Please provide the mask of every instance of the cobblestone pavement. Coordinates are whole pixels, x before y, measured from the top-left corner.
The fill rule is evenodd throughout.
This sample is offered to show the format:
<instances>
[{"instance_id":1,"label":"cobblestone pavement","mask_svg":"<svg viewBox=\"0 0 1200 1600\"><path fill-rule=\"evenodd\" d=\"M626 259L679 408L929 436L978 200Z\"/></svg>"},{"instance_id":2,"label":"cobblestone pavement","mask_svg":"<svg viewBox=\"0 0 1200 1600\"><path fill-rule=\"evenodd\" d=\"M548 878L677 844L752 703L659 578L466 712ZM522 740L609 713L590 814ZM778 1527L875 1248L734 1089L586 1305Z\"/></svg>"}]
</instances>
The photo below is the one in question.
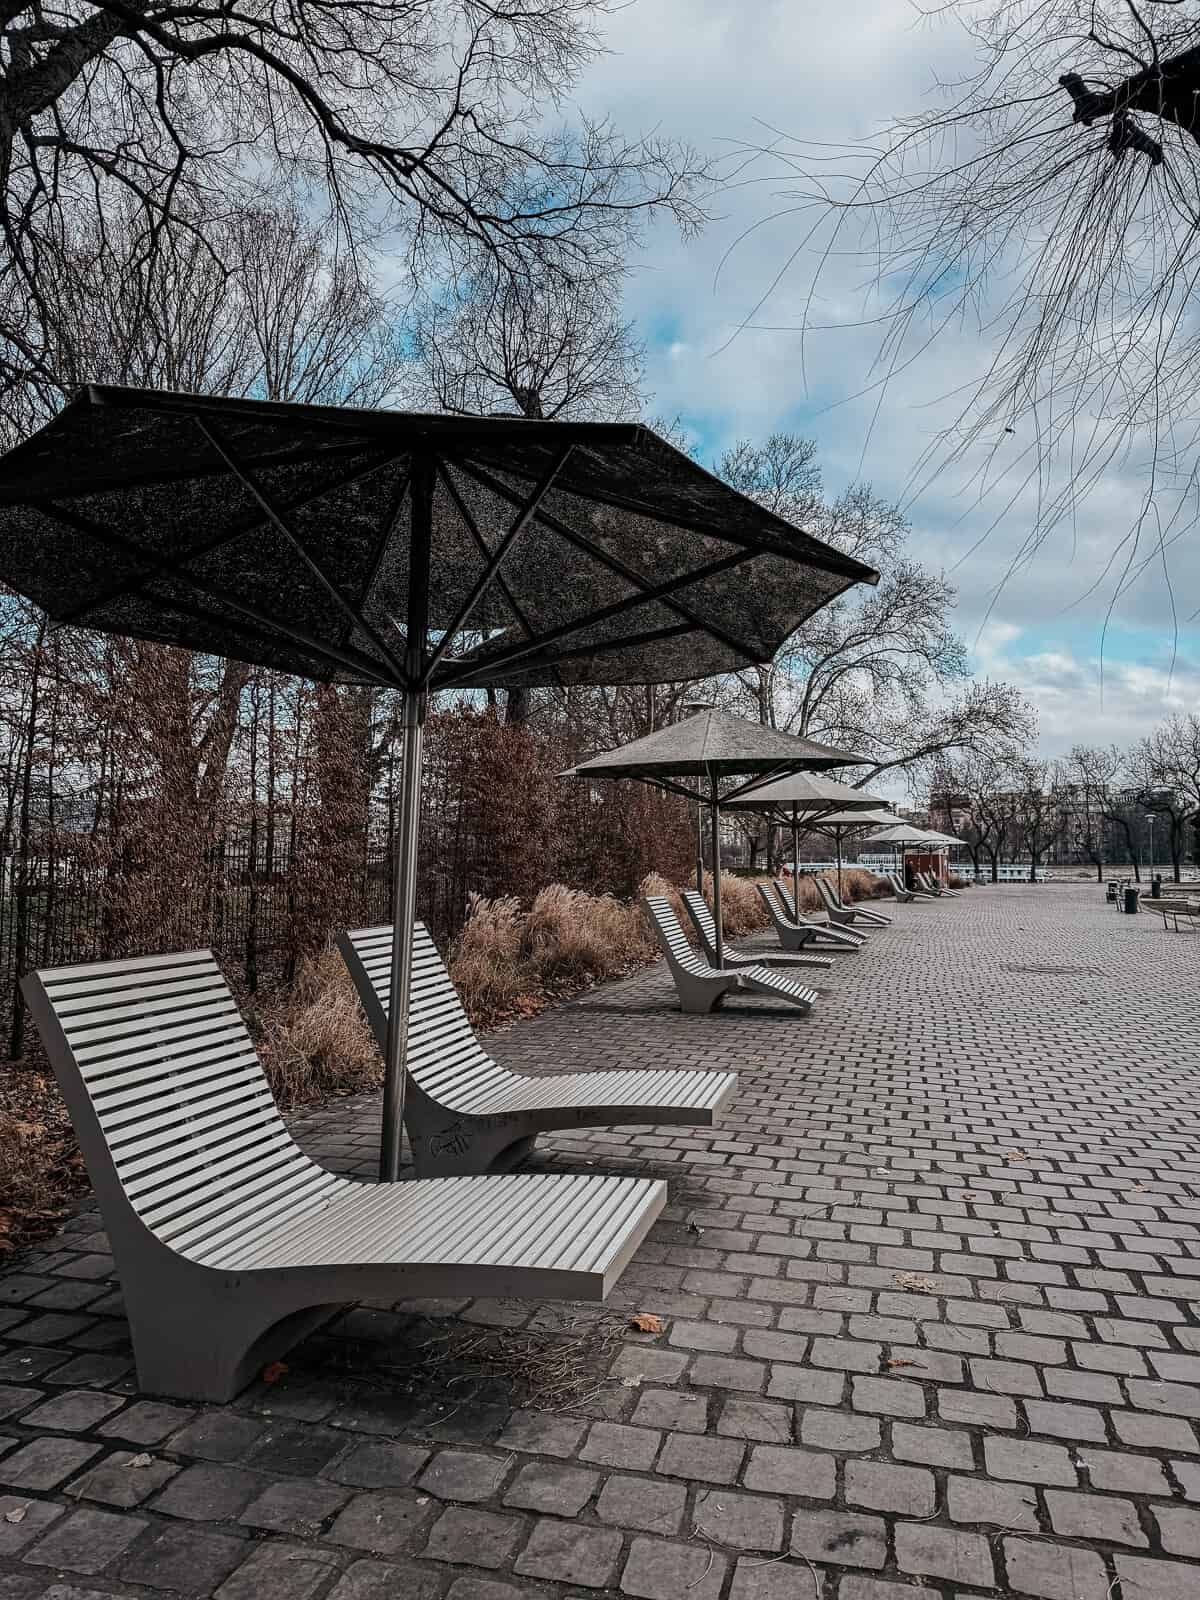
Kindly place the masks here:
<instances>
[{"instance_id":1,"label":"cobblestone pavement","mask_svg":"<svg viewBox=\"0 0 1200 1600\"><path fill-rule=\"evenodd\" d=\"M737 1103L718 1131L628 1130L546 1141L540 1164L663 1174L673 1199L605 1310L511 1302L431 1302L355 1310L289 1357L287 1374L222 1408L195 1408L138 1396L110 1257L95 1212L81 1212L48 1247L0 1278L0 1600L71 1600L171 1593L234 1600L565 1600L602 1593L655 1600L886 1600L1005 1594L1062 1600L1198 1600L1200 1578L1200 940L1105 907L1094 884L976 889L955 902L901 907L863 952L840 957L810 1018L747 999L712 1018L683 1018L659 968L526 1023L495 1040L496 1054L524 1069L704 1061L742 1073ZM370 1174L378 1106L366 1098L297 1119L298 1136L331 1167ZM637 1332L633 1315L659 1317L662 1331Z\"/></svg>"}]
</instances>

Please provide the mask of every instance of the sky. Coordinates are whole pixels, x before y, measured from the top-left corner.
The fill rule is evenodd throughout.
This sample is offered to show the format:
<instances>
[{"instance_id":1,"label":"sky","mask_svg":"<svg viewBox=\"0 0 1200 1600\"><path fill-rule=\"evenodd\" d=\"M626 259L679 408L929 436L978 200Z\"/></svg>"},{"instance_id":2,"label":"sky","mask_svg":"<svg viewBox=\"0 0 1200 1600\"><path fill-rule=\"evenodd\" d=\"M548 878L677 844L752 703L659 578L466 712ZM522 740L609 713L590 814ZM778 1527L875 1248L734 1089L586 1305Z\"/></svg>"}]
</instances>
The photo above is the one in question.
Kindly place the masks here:
<instances>
[{"instance_id":1,"label":"sky","mask_svg":"<svg viewBox=\"0 0 1200 1600\"><path fill-rule=\"evenodd\" d=\"M819 312L834 327L801 345L798 334L742 327L799 242L800 220L773 214L790 204L766 162L713 201L714 219L697 240L683 241L666 225L653 228L627 291L627 309L647 343L651 415L683 422L708 465L735 440L789 430L817 439L828 492L858 479L908 506L914 556L949 573L960 590L956 625L970 647L977 675L1014 682L1038 707L1042 753L1061 756L1075 743L1129 743L1172 712L1200 709L1200 623L1173 622L1167 582L1155 561L1110 616L1104 567L1134 521L1141 491L1136 467L1110 471L1079 507L1073 527L1057 530L1029 560L1017 562L1032 520L1032 494L1003 479L982 501L946 472L908 499L913 464L956 411L948 392L977 370L987 351L969 329L941 343L882 392L861 393L879 334L853 326L864 304L857 282L826 278ZM886 117L928 106L936 72L945 79L966 62L964 38L950 25L923 19L903 0L636 0L613 13L605 29L606 55L587 71L576 98L588 113L610 115L626 133L660 130L728 163L779 134L836 145L872 136ZM759 320L777 329L795 321L812 282L813 257L803 251L786 271ZM1200 604L1200 533L1187 533L1169 551L1169 579L1181 619ZM1018 434L1011 440L1015 465L1025 444Z\"/></svg>"}]
</instances>

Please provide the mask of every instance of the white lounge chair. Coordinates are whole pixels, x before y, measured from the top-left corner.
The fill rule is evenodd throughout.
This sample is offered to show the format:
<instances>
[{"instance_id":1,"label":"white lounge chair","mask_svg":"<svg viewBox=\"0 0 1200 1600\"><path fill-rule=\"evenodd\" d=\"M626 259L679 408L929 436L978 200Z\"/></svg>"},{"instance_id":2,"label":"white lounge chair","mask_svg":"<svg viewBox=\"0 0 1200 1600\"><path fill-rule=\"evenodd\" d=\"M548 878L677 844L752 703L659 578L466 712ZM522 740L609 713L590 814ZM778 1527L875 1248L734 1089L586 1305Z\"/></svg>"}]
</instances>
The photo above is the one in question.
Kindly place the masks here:
<instances>
[{"instance_id":1,"label":"white lounge chair","mask_svg":"<svg viewBox=\"0 0 1200 1600\"><path fill-rule=\"evenodd\" d=\"M795 918L789 900L782 885L774 880L769 887L760 883L756 887L784 950L810 948L814 950L827 949L846 951L860 949L867 939L867 935L859 931L837 927L827 918L823 921L808 917Z\"/></svg>"},{"instance_id":2,"label":"white lounge chair","mask_svg":"<svg viewBox=\"0 0 1200 1600\"><path fill-rule=\"evenodd\" d=\"M915 875L922 886L930 895L937 897L948 897L955 898L959 897L959 892L951 889L939 879L926 871Z\"/></svg>"},{"instance_id":3,"label":"white lounge chair","mask_svg":"<svg viewBox=\"0 0 1200 1600\"><path fill-rule=\"evenodd\" d=\"M227 1401L262 1367L347 1301L450 1295L557 1297L597 1300L605 1298L666 1200L664 1184L632 1179L538 1175L411 1181L380 1187L335 1176L302 1153L280 1116L239 1010L210 951L198 951L48 970L27 975L21 984L73 1120L112 1246L131 1329L139 1386L146 1392L207 1401Z\"/></svg>"},{"instance_id":4,"label":"white lounge chair","mask_svg":"<svg viewBox=\"0 0 1200 1600\"><path fill-rule=\"evenodd\" d=\"M849 906L843 903L834 885L825 876L817 876L814 880L831 918L836 921L845 921L851 924L862 922L874 926L886 926L891 924L892 918L857 903Z\"/></svg>"},{"instance_id":5,"label":"white lounge chair","mask_svg":"<svg viewBox=\"0 0 1200 1600\"><path fill-rule=\"evenodd\" d=\"M897 901L910 903L920 901L929 901L934 897L928 893L908 888L898 874L894 872L887 873L887 879L893 890L894 896Z\"/></svg>"},{"instance_id":6,"label":"white lounge chair","mask_svg":"<svg viewBox=\"0 0 1200 1600\"><path fill-rule=\"evenodd\" d=\"M711 1127L736 1093L737 1077L731 1072L672 1069L597 1071L530 1075L515 1074L492 1059L478 1041L445 966L424 925L414 924L412 990L404 1116L418 1176L504 1171L528 1153L540 1131L601 1126L671 1124ZM337 941L381 1050L385 1050L390 1000L392 929L387 925L339 933Z\"/></svg>"},{"instance_id":7,"label":"white lounge chair","mask_svg":"<svg viewBox=\"0 0 1200 1600\"><path fill-rule=\"evenodd\" d=\"M818 998L817 991L805 987L780 973L763 966L735 969L715 969L708 965L691 946L669 900L664 896L647 896L641 902L649 922L663 950L685 1012L706 1013L717 1009L731 993L757 993L784 1000L807 1013Z\"/></svg>"},{"instance_id":8,"label":"white lounge chair","mask_svg":"<svg viewBox=\"0 0 1200 1600\"><path fill-rule=\"evenodd\" d=\"M785 968L831 969L835 964L833 958L814 954L776 953L765 955L736 954L725 948L723 952L724 967L735 970L764 965L772 969ZM695 889L683 891L682 896L687 911L701 941L702 950L711 967L716 967L716 924L711 910L703 896Z\"/></svg>"}]
</instances>

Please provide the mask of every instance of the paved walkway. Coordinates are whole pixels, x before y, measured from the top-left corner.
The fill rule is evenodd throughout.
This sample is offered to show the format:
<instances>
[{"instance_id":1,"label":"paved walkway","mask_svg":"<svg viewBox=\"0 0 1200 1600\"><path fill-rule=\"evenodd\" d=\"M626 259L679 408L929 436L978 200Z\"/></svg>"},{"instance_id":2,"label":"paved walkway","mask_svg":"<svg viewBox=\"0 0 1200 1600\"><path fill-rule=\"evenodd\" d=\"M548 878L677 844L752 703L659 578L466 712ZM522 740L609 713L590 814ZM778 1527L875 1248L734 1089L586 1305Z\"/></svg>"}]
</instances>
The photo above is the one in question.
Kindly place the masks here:
<instances>
[{"instance_id":1,"label":"paved walkway","mask_svg":"<svg viewBox=\"0 0 1200 1600\"><path fill-rule=\"evenodd\" d=\"M354 1311L289 1357L287 1373L223 1408L177 1406L138 1397L110 1258L95 1213L81 1212L49 1247L0 1280L0 1600L218 1594L221 1600L566 1600L602 1592L654 1600L882 1600L1005 1594L1067 1600L1198 1600L1200 1584L1200 939L1107 908L1093 885L974 889L958 901L902 908L862 953L841 957L811 1018L742 1000L714 1018L682 1018L659 969L521 1025L495 1042L496 1053L520 1068L707 1061L742 1073L736 1106L712 1137L648 1130L548 1141L540 1163L661 1174L673 1199L605 1310L496 1301L432 1302ZM341 1171L371 1172L377 1107L365 1099L297 1120L305 1144ZM662 1331L636 1331L634 1315L660 1318Z\"/></svg>"}]
</instances>

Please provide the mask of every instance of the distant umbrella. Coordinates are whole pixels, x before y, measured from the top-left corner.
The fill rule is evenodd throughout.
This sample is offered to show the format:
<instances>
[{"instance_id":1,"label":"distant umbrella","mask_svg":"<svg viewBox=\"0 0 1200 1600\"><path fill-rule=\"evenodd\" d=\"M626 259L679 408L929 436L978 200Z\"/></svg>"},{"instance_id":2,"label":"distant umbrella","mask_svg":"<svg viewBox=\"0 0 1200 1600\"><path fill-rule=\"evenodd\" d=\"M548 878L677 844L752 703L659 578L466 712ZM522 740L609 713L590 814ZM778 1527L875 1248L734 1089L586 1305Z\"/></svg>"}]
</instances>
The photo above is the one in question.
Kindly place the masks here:
<instances>
[{"instance_id":1,"label":"distant umbrella","mask_svg":"<svg viewBox=\"0 0 1200 1600\"><path fill-rule=\"evenodd\" d=\"M633 778L695 800L709 808L717 963L723 961L723 930L721 910L720 809L746 794L752 779L858 764L862 759L853 753L807 740L711 708L577 765L569 775L610 779Z\"/></svg>"}]
</instances>

